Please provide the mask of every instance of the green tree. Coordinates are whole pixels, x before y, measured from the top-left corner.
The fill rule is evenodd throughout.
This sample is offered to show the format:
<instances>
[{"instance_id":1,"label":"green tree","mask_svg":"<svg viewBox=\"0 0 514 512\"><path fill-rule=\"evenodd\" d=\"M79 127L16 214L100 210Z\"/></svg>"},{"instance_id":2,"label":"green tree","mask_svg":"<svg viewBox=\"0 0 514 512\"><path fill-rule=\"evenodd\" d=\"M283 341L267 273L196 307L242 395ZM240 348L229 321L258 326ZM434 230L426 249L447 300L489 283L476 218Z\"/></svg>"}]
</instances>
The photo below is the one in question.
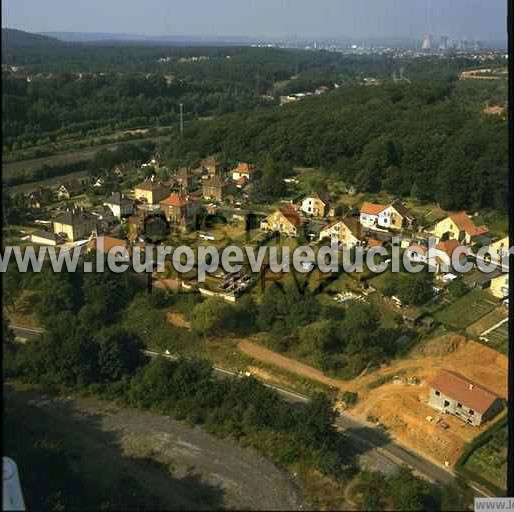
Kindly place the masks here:
<instances>
[{"instance_id":1,"label":"green tree","mask_svg":"<svg viewBox=\"0 0 514 512\"><path fill-rule=\"evenodd\" d=\"M101 331L95 341L99 344L98 359L98 372L100 381L105 382L113 382L119 380L123 377L132 375L143 363L143 356L141 351L143 346L139 339L125 330L115 326Z\"/></svg>"},{"instance_id":2,"label":"green tree","mask_svg":"<svg viewBox=\"0 0 514 512\"><path fill-rule=\"evenodd\" d=\"M195 306L192 315L192 325L195 330L206 335L208 334L229 332L234 324L234 308L222 300L214 298L209 298L206 301Z\"/></svg>"}]
</instances>

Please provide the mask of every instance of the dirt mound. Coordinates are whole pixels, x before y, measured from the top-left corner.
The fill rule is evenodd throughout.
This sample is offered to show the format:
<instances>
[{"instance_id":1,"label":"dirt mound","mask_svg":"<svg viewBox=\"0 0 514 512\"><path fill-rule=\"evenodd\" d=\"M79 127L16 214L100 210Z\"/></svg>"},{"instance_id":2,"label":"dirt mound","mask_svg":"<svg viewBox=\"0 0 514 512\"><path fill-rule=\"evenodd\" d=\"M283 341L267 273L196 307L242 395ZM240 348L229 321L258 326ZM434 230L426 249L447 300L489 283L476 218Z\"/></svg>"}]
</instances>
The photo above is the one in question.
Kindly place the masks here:
<instances>
[{"instance_id":1,"label":"dirt mound","mask_svg":"<svg viewBox=\"0 0 514 512\"><path fill-rule=\"evenodd\" d=\"M456 334L450 334L430 339L416 347L413 351L412 355L415 357L442 357L453 353L466 343L467 339L463 336Z\"/></svg>"}]
</instances>

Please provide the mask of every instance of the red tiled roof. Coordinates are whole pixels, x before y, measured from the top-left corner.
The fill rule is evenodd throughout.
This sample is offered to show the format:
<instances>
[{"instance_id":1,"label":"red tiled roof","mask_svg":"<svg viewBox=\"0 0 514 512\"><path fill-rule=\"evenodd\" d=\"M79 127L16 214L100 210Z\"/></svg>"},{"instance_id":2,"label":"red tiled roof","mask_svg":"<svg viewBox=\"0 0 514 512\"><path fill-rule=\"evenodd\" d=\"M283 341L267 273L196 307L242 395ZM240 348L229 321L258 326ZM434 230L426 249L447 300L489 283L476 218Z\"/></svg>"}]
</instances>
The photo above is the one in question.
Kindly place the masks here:
<instances>
[{"instance_id":1,"label":"red tiled roof","mask_svg":"<svg viewBox=\"0 0 514 512\"><path fill-rule=\"evenodd\" d=\"M240 162L236 168L235 171L241 173L247 173L249 174L253 172L254 171L254 167L253 165L248 163Z\"/></svg>"},{"instance_id":2,"label":"red tiled roof","mask_svg":"<svg viewBox=\"0 0 514 512\"><path fill-rule=\"evenodd\" d=\"M495 401L499 397L494 393L476 384L459 374L447 370L443 370L427 383L432 387L445 395L482 414L486 412Z\"/></svg>"},{"instance_id":3,"label":"red tiled roof","mask_svg":"<svg viewBox=\"0 0 514 512\"><path fill-rule=\"evenodd\" d=\"M189 201L188 200L185 196L180 194L176 192L174 192L169 196L165 199L159 203L167 206L182 207L183 207L187 205Z\"/></svg>"},{"instance_id":4,"label":"red tiled roof","mask_svg":"<svg viewBox=\"0 0 514 512\"><path fill-rule=\"evenodd\" d=\"M372 239L368 239L368 247L375 247L382 246L383 242L379 240L371 238Z\"/></svg>"},{"instance_id":5,"label":"red tiled roof","mask_svg":"<svg viewBox=\"0 0 514 512\"><path fill-rule=\"evenodd\" d=\"M387 206L379 204L375 204L367 202L364 202L361 208L360 212L365 214L372 215L378 215L379 213L387 208Z\"/></svg>"},{"instance_id":6,"label":"red tiled roof","mask_svg":"<svg viewBox=\"0 0 514 512\"><path fill-rule=\"evenodd\" d=\"M475 236L479 236L485 234L489 232L488 228L484 225L477 227L467 214L463 211L450 215L450 217L455 223L458 226L459 230L463 231L472 237Z\"/></svg>"},{"instance_id":7,"label":"red tiled roof","mask_svg":"<svg viewBox=\"0 0 514 512\"><path fill-rule=\"evenodd\" d=\"M457 248L462 247L463 247L458 240L453 239L442 242L439 242L435 248L444 252L450 257L451 257L453 253Z\"/></svg>"},{"instance_id":8,"label":"red tiled roof","mask_svg":"<svg viewBox=\"0 0 514 512\"><path fill-rule=\"evenodd\" d=\"M97 246L97 240L102 238L103 246L103 251L106 253L115 247L126 247L128 243L124 240L108 236L102 236L100 237L95 237L90 240L87 245L88 250L96 250Z\"/></svg>"}]
</instances>

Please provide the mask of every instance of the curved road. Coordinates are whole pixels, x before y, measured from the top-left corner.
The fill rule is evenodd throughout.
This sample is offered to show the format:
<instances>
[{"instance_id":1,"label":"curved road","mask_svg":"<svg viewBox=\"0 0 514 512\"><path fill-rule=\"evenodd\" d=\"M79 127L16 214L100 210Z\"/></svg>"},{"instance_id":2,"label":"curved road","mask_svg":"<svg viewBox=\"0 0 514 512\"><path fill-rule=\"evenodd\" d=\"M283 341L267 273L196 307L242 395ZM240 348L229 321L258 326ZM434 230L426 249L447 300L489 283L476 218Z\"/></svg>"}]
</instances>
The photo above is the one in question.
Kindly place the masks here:
<instances>
[{"instance_id":1,"label":"curved road","mask_svg":"<svg viewBox=\"0 0 514 512\"><path fill-rule=\"evenodd\" d=\"M406 465L412 469L414 473L432 482L446 484L455 483L456 475L450 470L414 453L399 443L390 439L382 430L371 425L360 421L345 413L341 413L336 421L336 427L354 441L356 447L360 447L363 451L363 458L367 459L374 467L388 472ZM308 403L309 397L268 383L261 382L267 387L276 391L285 399L291 402ZM35 340L42 334L42 330L24 326L10 325L17 337L27 340ZM238 377L238 373L214 366L214 371L220 378L227 377ZM177 360L177 356L144 350L145 355L152 357L160 357L172 360ZM488 493L473 482L468 482L479 497L490 497Z\"/></svg>"}]
</instances>

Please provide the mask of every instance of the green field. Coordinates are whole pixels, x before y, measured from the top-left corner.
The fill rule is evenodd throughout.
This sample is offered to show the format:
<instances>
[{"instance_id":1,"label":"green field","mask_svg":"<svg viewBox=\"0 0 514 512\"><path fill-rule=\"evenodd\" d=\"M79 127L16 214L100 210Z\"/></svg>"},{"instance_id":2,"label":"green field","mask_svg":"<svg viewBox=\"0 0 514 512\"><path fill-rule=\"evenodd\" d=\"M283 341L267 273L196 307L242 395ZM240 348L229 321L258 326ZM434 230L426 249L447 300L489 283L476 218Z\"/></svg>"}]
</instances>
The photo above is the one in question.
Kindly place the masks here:
<instances>
[{"instance_id":1,"label":"green field","mask_svg":"<svg viewBox=\"0 0 514 512\"><path fill-rule=\"evenodd\" d=\"M493 331L487 334L486 336L490 341L486 344L489 346L506 355L508 354L508 335L509 337L508 328L508 322L502 325Z\"/></svg>"},{"instance_id":2,"label":"green field","mask_svg":"<svg viewBox=\"0 0 514 512\"><path fill-rule=\"evenodd\" d=\"M475 475L501 489L505 489L507 476L507 454L508 438L507 423L505 420L502 427L492 434L485 444L475 449L467 459L463 466L464 470L468 473Z\"/></svg>"},{"instance_id":3,"label":"green field","mask_svg":"<svg viewBox=\"0 0 514 512\"><path fill-rule=\"evenodd\" d=\"M494 309L494 303L492 303L490 294L483 290L475 289L463 297L457 300L447 307L443 308L434 315L436 319L450 329L461 330L465 329L470 325Z\"/></svg>"}]
</instances>

